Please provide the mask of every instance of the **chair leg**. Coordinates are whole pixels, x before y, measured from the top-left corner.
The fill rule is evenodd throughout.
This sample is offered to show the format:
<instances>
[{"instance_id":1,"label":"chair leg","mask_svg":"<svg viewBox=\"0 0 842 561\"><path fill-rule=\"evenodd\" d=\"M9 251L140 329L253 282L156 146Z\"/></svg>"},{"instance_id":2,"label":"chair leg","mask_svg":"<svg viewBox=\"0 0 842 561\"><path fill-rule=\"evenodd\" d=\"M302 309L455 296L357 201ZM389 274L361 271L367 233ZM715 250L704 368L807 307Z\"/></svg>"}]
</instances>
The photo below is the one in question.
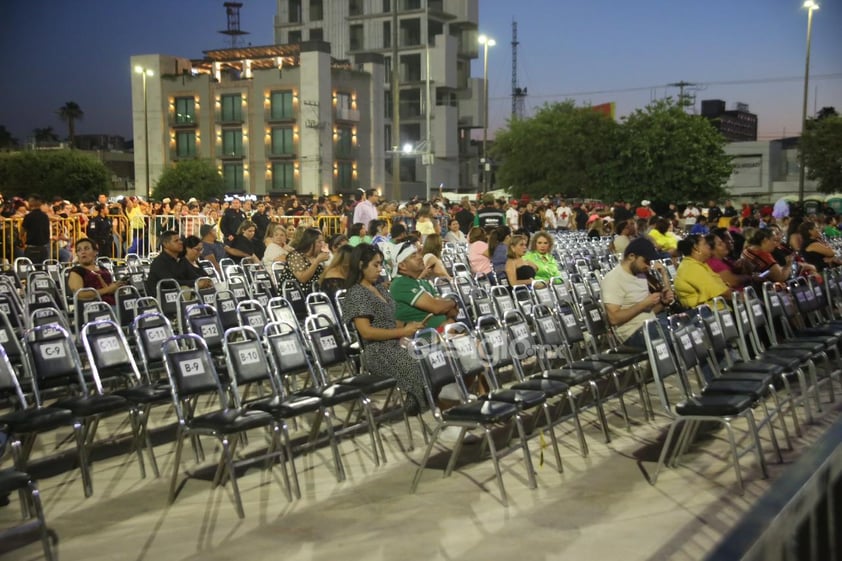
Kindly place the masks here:
<instances>
[{"instance_id":1,"label":"chair leg","mask_svg":"<svg viewBox=\"0 0 842 561\"><path fill-rule=\"evenodd\" d=\"M141 427L143 433L142 437L149 456L149 460L153 473L156 478L160 478L160 473L155 454L150 432L148 431L149 413L152 406L146 406L142 412Z\"/></svg>"},{"instance_id":2,"label":"chair leg","mask_svg":"<svg viewBox=\"0 0 842 561\"><path fill-rule=\"evenodd\" d=\"M525 467L527 471L528 483L530 489L535 489L537 486L533 464L527 441L521 414L516 414L514 419L518 432L524 457Z\"/></svg>"},{"instance_id":3,"label":"chair leg","mask_svg":"<svg viewBox=\"0 0 842 561\"><path fill-rule=\"evenodd\" d=\"M146 479L146 474L145 463L143 457L143 445L141 431L141 426L140 411L136 408L133 407L129 412L129 418L133 435L132 442L133 447L138 459L140 473L142 478Z\"/></svg>"},{"instance_id":4,"label":"chair leg","mask_svg":"<svg viewBox=\"0 0 842 561\"><path fill-rule=\"evenodd\" d=\"M408 415L407 416L405 398L402 391L396 387L395 392L397 394L403 418L404 423L406 428L408 440L408 451L414 451L414 444L413 437Z\"/></svg>"},{"instance_id":5,"label":"chair leg","mask_svg":"<svg viewBox=\"0 0 842 561\"><path fill-rule=\"evenodd\" d=\"M558 472L563 474L563 465L554 428L554 424L551 417L549 409L549 405L545 402L542 406L547 424L547 430L549 434L555 457Z\"/></svg>"},{"instance_id":6,"label":"chair leg","mask_svg":"<svg viewBox=\"0 0 842 561\"><path fill-rule=\"evenodd\" d=\"M797 401L795 395L792 390L791 384L785 375L781 377L785 389L787 393L787 400L793 420L794 428L795 432L798 437L802 437L802 433L797 413Z\"/></svg>"},{"instance_id":7,"label":"chair leg","mask_svg":"<svg viewBox=\"0 0 842 561\"><path fill-rule=\"evenodd\" d=\"M626 427L629 432L632 430L624 397L624 388L621 384L620 377L620 373L616 371L612 372L612 377L617 395L620 405L621 411Z\"/></svg>"},{"instance_id":8,"label":"chair leg","mask_svg":"<svg viewBox=\"0 0 842 561\"><path fill-rule=\"evenodd\" d=\"M461 452L464 442L465 435L468 429L464 426L460 428L460 432L452 450L450 458L443 476L448 477L451 475L456 463L456 461Z\"/></svg>"},{"instance_id":9,"label":"chair leg","mask_svg":"<svg viewBox=\"0 0 842 561\"><path fill-rule=\"evenodd\" d=\"M281 436L285 450L286 459L289 463L292 474L291 481L293 486L291 489L297 499L301 499L301 494L298 476L296 467L287 423L283 422L280 426ZM286 481L289 490L290 480Z\"/></svg>"},{"instance_id":10,"label":"chair leg","mask_svg":"<svg viewBox=\"0 0 842 561\"><path fill-rule=\"evenodd\" d=\"M444 423L439 423L433 431L421 461L417 469L411 485L410 492L415 493L420 482L423 472L431 454L432 449L436 441L439 434L444 427Z\"/></svg>"},{"instance_id":11,"label":"chair leg","mask_svg":"<svg viewBox=\"0 0 842 561\"><path fill-rule=\"evenodd\" d=\"M591 394L593 398L595 406L597 410L599 420L603 432L605 443L610 443L611 439L608 427L607 419L605 414L598 387L595 381L591 380L588 383L590 388Z\"/></svg>"},{"instance_id":12,"label":"chair leg","mask_svg":"<svg viewBox=\"0 0 842 561\"><path fill-rule=\"evenodd\" d=\"M179 426L175 439L175 449L169 495L169 503L172 504L175 499L176 488L178 479L178 475L180 468L180 463L183 446L184 437L182 429Z\"/></svg>"},{"instance_id":13,"label":"chair leg","mask_svg":"<svg viewBox=\"0 0 842 561\"><path fill-rule=\"evenodd\" d=\"M485 432L485 440L491 454L492 461L495 471L496 478L501 495L501 499L504 506L508 507L508 501L507 494L505 489L501 470L499 464L499 460L497 452L490 427L484 426L483 428Z\"/></svg>"},{"instance_id":14,"label":"chair leg","mask_svg":"<svg viewBox=\"0 0 842 561\"><path fill-rule=\"evenodd\" d=\"M769 389L775 406L775 414L780 422L781 427L788 450L792 451L793 447L788 428L785 421L785 416L782 409L781 401L778 394L773 385L769 385Z\"/></svg>"},{"instance_id":15,"label":"chair leg","mask_svg":"<svg viewBox=\"0 0 842 561\"><path fill-rule=\"evenodd\" d=\"M589 454L589 450L585 438L579 415L578 407L575 400L575 397L569 389L567 393L568 402L571 408L571 413L573 417L576 432L582 457L587 458Z\"/></svg>"},{"instance_id":16,"label":"chair leg","mask_svg":"<svg viewBox=\"0 0 842 561\"><path fill-rule=\"evenodd\" d=\"M732 425L727 421L723 421L727 432L729 442L731 449L734 469L736 478L738 482L740 493L744 494L745 489L741 473L741 468L739 462L739 456L734 435ZM755 438L757 436L755 432Z\"/></svg>"},{"instance_id":17,"label":"chair leg","mask_svg":"<svg viewBox=\"0 0 842 561\"><path fill-rule=\"evenodd\" d=\"M756 422L752 411L749 409L745 411L747 420L755 445L754 447L758 462L760 466L763 478L767 480L769 476L768 473L767 466L763 452L762 447L757 429Z\"/></svg>"},{"instance_id":18,"label":"chair leg","mask_svg":"<svg viewBox=\"0 0 842 561\"><path fill-rule=\"evenodd\" d=\"M379 428L375 422L372 410L371 409L371 400L364 396L360 401L362 406L364 409L368 424L370 439L371 437L372 450L375 460L375 465L379 467L381 464L381 455L383 465L387 462L381 436L379 432Z\"/></svg>"},{"instance_id":19,"label":"chair leg","mask_svg":"<svg viewBox=\"0 0 842 561\"><path fill-rule=\"evenodd\" d=\"M85 496L90 497L93 493L91 474L87 447L85 443L85 429L83 420L75 420L73 427L77 444L77 451Z\"/></svg>"},{"instance_id":20,"label":"chair leg","mask_svg":"<svg viewBox=\"0 0 842 561\"><path fill-rule=\"evenodd\" d=\"M26 463L23 454L21 440L15 436L10 444L14 466L17 471L26 472ZM19 501L21 508L21 515L24 519L32 517L31 516L25 489L18 489Z\"/></svg>"},{"instance_id":21,"label":"chair leg","mask_svg":"<svg viewBox=\"0 0 842 561\"><path fill-rule=\"evenodd\" d=\"M676 417L670 426L664 443L663 445L655 471L649 480L650 484L655 485L662 467L666 465L666 459L671 442L676 429L680 425L685 421L682 417Z\"/></svg>"},{"instance_id":22,"label":"chair leg","mask_svg":"<svg viewBox=\"0 0 842 561\"><path fill-rule=\"evenodd\" d=\"M231 481L232 489L234 497L236 510L239 518L243 519L245 516L236 475L233 459L233 447L226 435L221 440L222 450L228 475Z\"/></svg>"},{"instance_id":23,"label":"chair leg","mask_svg":"<svg viewBox=\"0 0 842 561\"><path fill-rule=\"evenodd\" d=\"M783 459L779 444L774 429L773 420L770 414L767 403L761 399L761 403L765 416L764 422L767 424L772 445L774 451L779 463L783 463Z\"/></svg>"},{"instance_id":24,"label":"chair leg","mask_svg":"<svg viewBox=\"0 0 842 561\"><path fill-rule=\"evenodd\" d=\"M273 456L278 456L284 482L285 486L285 491L288 501L292 501L294 495L294 491L290 480L287 462L287 452L291 451L291 447L285 445L289 438L283 440L287 441L283 445L281 441L282 435L288 435L288 429L285 422L283 420L272 424L272 440L271 445L267 459L271 464ZM290 453L290 462L292 460Z\"/></svg>"},{"instance_id":25,"label":"chair leg","mask_svg":"<svg viewBox=\"0 0 842 561\"><path fill-rule=\"evenodd\" d=\"M335 434L334 422L334 412L330 407L324 407L320 415L316 416L313 429L317 430L323 416L325 418L326 430L329 439L334 460L337 482L343 482L346 478L346 474L339 450L338 445L338 441Z\"/></svg>"},{"instance_id":26,"label":"chair leg","mask_svg":"<svg viewBox=\"0 0 842 561\"><path fill-rule=\"evenodd\" d=\"M34 482L29 482L29 494L35 515L39 522L39 533L45 557L49 561L54 561L55 558L49 533L40 498L39 490Z\"/></svg>"}]
</instances>

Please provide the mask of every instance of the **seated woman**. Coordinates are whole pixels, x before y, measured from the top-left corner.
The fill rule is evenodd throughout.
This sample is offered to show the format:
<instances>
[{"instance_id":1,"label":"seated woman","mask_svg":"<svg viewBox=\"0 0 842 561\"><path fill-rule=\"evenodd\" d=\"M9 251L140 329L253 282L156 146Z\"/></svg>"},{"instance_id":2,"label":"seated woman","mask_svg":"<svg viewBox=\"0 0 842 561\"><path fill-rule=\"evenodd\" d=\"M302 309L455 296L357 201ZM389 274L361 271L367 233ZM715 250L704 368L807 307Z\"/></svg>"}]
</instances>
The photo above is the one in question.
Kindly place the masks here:
<instances>
[{"instance_id":1,"label":"seated woman","mask_svg":"<svg viewBox=\"0 0 842 561\"><path fill-rule=\"evenodd\" d=\"M385 220L375 219L368 224L368 237L371 241L367 242L379 247L381 243L389 241L389 230L387 222Z\"/></svg>"},{"instance_id":2,"label":"seated woman","mask_svg":"<svg viewBox=\"0 0 842 561\"><path fill-rule=\"evenodd\" d=\"M260 262L255 254L254 237L258 228L255 223L249 220L244 220L239 226L233 240L225 244L225 251L227 256L233 258L237 263L250 262Z\"/></svg>"},{"instance_id":3,"label":"seated woman","mask_svg":"<svg viewBox=\"0 0 842 561\"><path fill-rule=\"evenodd\" d=\"M491 232L488 242L488 249L486 254L490 259L493 270L498 279L503 278L506 274L506 264L508 257L508 245L511 235L510 229L506 226L498 226Z\"/></svg>"},{"instance_id":4,"label":"seated woman","mask_svg":"<svg viewBox=\"0 0 842 561\"><path fill-rule=\"evenodd\" d=\"M284 226L278 223L273 222L269 224L264 241L266 247L264 253L262 261L266 270L271 270L273 263L278 262L284 262L289 252L289 248L287 245L287 235Z\"/></svg>"},{"instance_id":5,"label":"seated woman","mask_svg":"<svg viewBox=\"0 0 842 561\"><path fill-rule=\"evenodd\" d=\"M775 259L771 252L778 246L773 231L769 229L756 229L746 241L746 245L741 256L751 265L752 274L764 281L781 282L786 282L790 277L792 269L791 265L794 258L791 254L786 259L786 264L782 267Z\"/></svg>"},{"instance_id":6,"label":"seated woman","mask_svg":"<svg viewBox=\"0 0 842 561\"><path fill-rule=\"evenodd\" d=\"M649 236L659 251L671 257L675 257L679 254L678 247L678 237L674 234L672 224L670 220L666 218L658 218L653 227L648 233Z\"/></svg>"},{"instance_id":7,"label":"seated woman","mask_svg":"<svg viewBox=\"0 0 842 561\"><path fill-rule=\"evenodd\" d=\"M469 243L468 248L468 259L472 273L476 274L481 273L487 275L492 272L492 267L490 259L488 255L488 246L486 233L484 229L479 227L473 227L469 233L468 239Z\"/></svg>"},{"instance_id":8,"label":"seated woman","mask_svg":"<svg viewBox=\"0 0 842 561\"><path fill-rule=\"evenodd\" d=\"M415 230L423 237L439 232L438 223L434 222L432 216L432 210L429 204L423 204L416 215L416 219Z\"/></svg>"},{"instance_id":9,"label":"seated woman","mask_svg":"<svg viewBox=\"0 0 842 561\"><path fill-rule=\"evenodd\" d=\"M354 247L362 243L369 243L370 239L364 234L365 225L360 223L356 223L351 225L349 229L348 244Z\"/></svg>"},{"instance_id":10,"label":"seated woman","mask_svg":"<svg viewBox=\"0 0 842 561\"><path fill-rule=\"evenodd\" d=\"M279 281L293 280L297 282L304 297L314 291L318 286L318 282L323 270L323 265L330 257L329 252L323 250L323 236L320 230L313 228L306 228L302 234L299 242L293 246L293 250L287 256L287 267L283 272Z\"/></svg>"},{"instance_id":11,"label":"seated woman","mask_svg":"<svg viewBox=\"0 0 842 561\"><path fill-rule=\"evenodd\" d=\"M678 249L684 257L679 265L674 282L676 296L682 305L688 308L692 308L700 304L709 302L718 295L730 300L731 290L719 276L706 264L712 254L712 249L704 237L697 235L689 235L678 243Z\"/></svg>"},{"instance_id":12,"label":"seated woman","mask_svg":"<svg viewBox=\"0 0 842 561\"><path fill-rule=\"evenodd\" d=\"M320 290L329 296L333 302L337 291L344 288L348 277L350 266L350 258L353 247L347 244L339 247L326 267L319 280Z\"/></svg>"},{"instance_id":13,"label":"seated woman","mask_svg":"<svg viewBox=\"0 0 842 561\"><path fill-rule=\"evenodd\" d=\"M450 279L450 275L441 260L441 254L443 245L441 235L437 234L429 234L425 240L422 247L422 255L425 266L428 270L427 277L438 277Z\"/></svg>"},{"instance_id":14,"label":"seated woman","mask_svg":"<svg viewBox=\"0 0 842 561\"><path fill-rule=\"evenodd\" d=\"M74 294L81 288L94 288L104 302L114 305L115 301L114 292L126 283L119 281L114 282L109 271L97 265L98 250L95 242L87 238L81 238L76 242L75 247L77 259L77 264L71 268L67 280L67 286L70 292ZM82 294L82 300L91 296Z\"/></svg>"},{"instance_id":15,"label":"seated woman","mask_svg":"<svg viewBox=\"0 0 842 561\"><path fill-rule=\"evenodd\" d=\"M186 280L191 279L195 280L208 276L207 272L198 263L203 250L203 243L201 239L196 236L189 236L184 239L183 245L184 249L180 259L179 263L183 268L182 278Z\"/></svg>"},{"instance_id":16,"label":"seated woman","mask_svg":"<svg viewBox=\"0 0 842 561\"><path fill-rule=\"evenodd\" d=\"M395 303L386 287L378 283L383 261L383 255L378 248L369 244L361 244L353 249L350 260L350 268L346 284L347 290L343 305L343 317L353 323L365 345L366 368L371 375L394 378L401 390L407 392L406 413L417 414L428 408L419 364L400 343L401 338L410 337L425 327L424 322L410 322L402 327L397 327L395 319Z\"/></svg>"},{"instance_id":17,"label":"seated woman","mask_svg":"<svg viewBox=\"0 0 842 561\"><path fill-rule=\"evenodd\" d=\"M828 267L838 266L842 264L842 260L837 257L833 248L825 242L817 225L813 222L809 221L805 221L799 226L798 230L802 238L802 248L800 252L806 262L815 267L816 271L820 273Z\"/></svg>"},{"instance_id":18,"label":"seated woman","mask_svg":"<svg viewBox=\"0 0 842 561\"><path fill-rule=\"evenodd\" d=\"M527 237L522 235L516 235L511 237L508 249L505 271L509 286L524 285L529 285L535 277L538 267L535 263L523 259L527 251Z\"/></svg>"},{"instance_id":19,"label":"seated woman","mask_svg":"<svg viewBox=\"0 0 842 561\"><path fill-rule=\"evenodd\" d=\"M467 239L464 233L461 231L459 221L455 219L451 219L449 223L448 231L444 239L445 242L463 245L467 243Z\"/></svg>"},{"instance_id":20,"label":"seated woman","mask_svg":"<svg viewBox=\"0 0 842 561\"><path fill-rule=\"evenodd\" d=\"M525 260L535 264L538 268L534 279L549 281L551 278L561 276L557 262L552 252L554 243L553 237L548 233L544 231L539 231L532 236L529 245L529 250L524 256Z\"/></svg>"},{"instance_id":21,"label":"seated woman","mask_svg":"<svg viewBox=\"0 0 842 561\"><path fill-rule=\"evenodd\" d=\"M733 241L728 230L724 228L716 228L705 237L712 250L712 256L708 259L707 263L710 268L721 277L724 282L732 289L740 290L746 286L752 279L752 275L748 273L743 264L735 261L730 258L730 254L733 246Z\"/></svg>"}]
</instances>

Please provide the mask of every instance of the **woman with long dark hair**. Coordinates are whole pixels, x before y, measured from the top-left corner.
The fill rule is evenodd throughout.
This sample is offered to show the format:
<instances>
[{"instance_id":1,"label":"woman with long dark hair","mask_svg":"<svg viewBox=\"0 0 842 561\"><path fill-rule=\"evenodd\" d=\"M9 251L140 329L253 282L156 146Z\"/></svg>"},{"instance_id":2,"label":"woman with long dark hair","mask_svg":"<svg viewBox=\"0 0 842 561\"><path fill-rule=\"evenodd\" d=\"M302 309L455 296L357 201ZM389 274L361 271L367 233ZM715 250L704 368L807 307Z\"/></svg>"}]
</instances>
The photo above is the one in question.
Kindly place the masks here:
<instances>
[{"instance_id":1,"label":"woman with long dark hair","mask_svg":"<svg viewBox=\"0 0 842 561\"><path fill-rule=\"evenodd\" d=\"M386 287L378 282L383 262L383 253L375 246L363 243L355 247L351 254L349 271L346 283L347 291L342 305L344 318L353 323L365 345L366 367L371 375L395 378L399 388L407 393L407 413L416 414L427 408L419 364L400 343L402 338L411 337L426 326L421 322L409 322L402 327L397 327L395 317L395 303Z\"/></svg>"},{"instance_id":2,"label":"woman with long dark hair","mask_svg":"<svg viewBox=\"0 0 842 561\"><path fill-rule=\"evenodd\" d=\"M319 279L323 271L323 265L330 257L329 252L323 250L324 243L321 231L315 228L306 228L302 233L300 239L293 245L293 249L287 256L287 266L281 277L280 281L293 280L298 283L304 296L309 294L317 289Z\"/></svg>"},{"instance_id":3,"label":"woman with long dark hair","mask_svg":"<svg viewBox=\"0 0 842 561\"><path fill-rule=\"evenodd\" d=\"M842 260L837 257L833 248L825 242L817 225L811 221L805 221L797 228L802 238L802 248L800 252L806 262L814 266L819 273L828 267L836 266L842 264Z\"/></svg>"}]
</instances>

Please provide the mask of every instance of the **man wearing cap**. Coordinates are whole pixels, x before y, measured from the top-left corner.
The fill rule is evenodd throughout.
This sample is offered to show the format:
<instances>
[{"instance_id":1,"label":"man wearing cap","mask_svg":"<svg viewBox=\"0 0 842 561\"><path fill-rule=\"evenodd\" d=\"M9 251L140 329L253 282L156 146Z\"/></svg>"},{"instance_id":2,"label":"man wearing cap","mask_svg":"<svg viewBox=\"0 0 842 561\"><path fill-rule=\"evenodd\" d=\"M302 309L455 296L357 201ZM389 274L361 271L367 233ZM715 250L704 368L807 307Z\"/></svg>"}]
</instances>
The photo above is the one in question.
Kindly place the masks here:
<instances>
[{"instance_id":1,"label":"man wearing cap","mask_svg":"<svg viewBox=\"0 0 842 561\"><path fill-rule=\"evenodd\" d=\"M415 241L407 241L398 246L393 262L393 278L390 288L391 297L396 301L396 320L404 324L412 322L425 322L426 326L438 329L442 324L451 322L458 314L457 304L454 300L438 297L435 289L430 282L421 278L427 269ZM429 314L433 315L427 319Z\"/></svg>"},{"instance_id":2,"label":"man wearing cap","mask_svg":"<svg viewBox=\"0 0 842 561\"><path fill-rule=\"evenodd\" d=\"M506 217L504 213L495 206L495 200L492 194L486 194L483 198L483 207L479 209L475 216L474 225L484 228L491 227L495 228L506 224Z\"/></svg>"},{"instance_id":3,"label":"man wearing cap","mask_svg":"<svg viewBox=\"0 0 842 561\"><path fill-rule=\"evenodd\" d=\"M645 199L641 201L641 205L636 210L636 217L641 218L648 219L655 215L654 211L650 207L650 201Z\"/></svg>"},{"instance_id":4,"label":"man wearing cap","mask_svg":"<svg viewBox=\"0 0 842 561\"><path fill-rule=\"evenodd\" d=\"M361 193L361 197L354 209L353 220L352 224L363 224L366 229L370 222L378 218L378 212L376 206L378 202L378 192L374 189L370 189Z\"/></svg>"},{"instance_id":5,"label":"man wearing cap","mask_svg":"<svg viewBox=\"0 0 842 561\"><path fill-rule=\"evenodd\" d=\"M646 238L638 238L631 241L625 249L622 262L605 275L601 283L601 293L609 324L615 327L617 335L626 345L639 348L646 348L642 329L645 321L656 318L656 314L664 311L674 299L674 293L668 288L660 292L650 293L647 275L650 270L650 262L657 259L658 255L653 243ZM664 265L658 264L657 268L662 269Z\"/></svg>"}]
</instances>

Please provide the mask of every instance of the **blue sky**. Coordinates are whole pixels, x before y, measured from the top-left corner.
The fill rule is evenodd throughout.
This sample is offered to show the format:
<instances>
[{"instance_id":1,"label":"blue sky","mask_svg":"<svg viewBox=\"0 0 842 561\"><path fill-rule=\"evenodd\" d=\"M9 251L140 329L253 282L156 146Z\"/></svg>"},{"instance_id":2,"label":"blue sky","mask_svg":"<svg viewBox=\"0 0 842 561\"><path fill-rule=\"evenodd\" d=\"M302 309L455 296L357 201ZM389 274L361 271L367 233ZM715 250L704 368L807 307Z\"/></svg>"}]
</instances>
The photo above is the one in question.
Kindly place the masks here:
<instances>
[{"instance_id":1,"label":"blue sky","mask_svg":"<svg viewBox=\"0 0 842 561\"><path fill-rule=\"evenodd\" d=\"M799 134L802 97L807 17L800 0L691 1L687 0L592 0L585 2L538 0L480 0L480 29L498 42L489 52L489 88L492 129L505 125L511 109L511 21L517 19L519 39L519 86L528 88L527 115L543 104L570 97L581 103L617 102L618 117L645 106L650 100L679 92L664 85L681 81L696 83L697 110L702 99L719 98L729 103L746 102L759 117L759 134L762 139ZM63 136L67 131L54 112L69 99L78 102L86 114L77 127L78 133L110 133L131 137L129 57L134 54L163 53L198 58L204 49L225 47L225 37L215 33L226 26L223 0L1 0L0 5L0 47L4 70L0 96L0 122L22 141L37 127L52 126ZM842 112L842 6L838 0L826 0L814 17L809 110L832 105ZM276 0L244 0L240 26L251 33L247 40L256 45L272 43ZM482 73L481 59L474 62L474 76Z\"/></svg>"}]
</instances>

